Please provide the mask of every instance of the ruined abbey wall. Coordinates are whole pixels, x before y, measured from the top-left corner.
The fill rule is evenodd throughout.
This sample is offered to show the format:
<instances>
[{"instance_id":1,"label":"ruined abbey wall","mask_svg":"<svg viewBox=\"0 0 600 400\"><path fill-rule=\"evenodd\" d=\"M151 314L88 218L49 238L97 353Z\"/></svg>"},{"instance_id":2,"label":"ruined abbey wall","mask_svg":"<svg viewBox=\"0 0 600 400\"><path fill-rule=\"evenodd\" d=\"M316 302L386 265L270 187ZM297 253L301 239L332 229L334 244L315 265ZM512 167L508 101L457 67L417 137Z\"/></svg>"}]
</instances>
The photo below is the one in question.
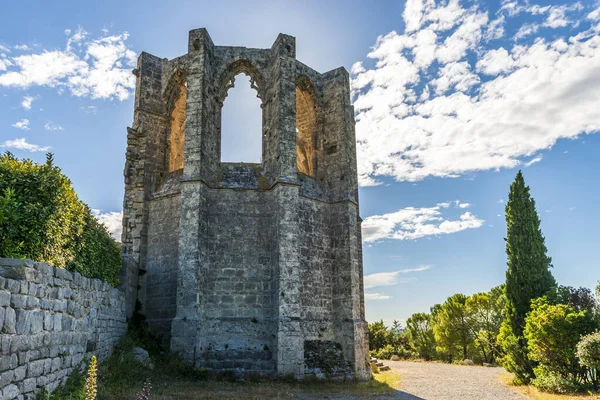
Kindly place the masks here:
<instances>
[{"instance_id":1,"label":"ruined abbey wall","mask_svg":"<svg viewBox=\"0 0 600 400\"><path fill-rule=\"evenodd\" d=\"M136 298L152 332L162 337L165 345L194 364L212 370L229 370L237 374L284 375L366 379L369 375L367 334L363 303L362 268L353 109L350 103L349 74L342 67L321 75L295 59L295 38L281 34L270 49L215 46L205 29L190 31L188 54L169 61L143 52L138 61L134 124L128 131L122 242L128 266L124 286L128 291L128 312L132 312ZM262 103L262 163L221 163L221 109L239 73L247 74Z\"/></svg>"}]
</instances>

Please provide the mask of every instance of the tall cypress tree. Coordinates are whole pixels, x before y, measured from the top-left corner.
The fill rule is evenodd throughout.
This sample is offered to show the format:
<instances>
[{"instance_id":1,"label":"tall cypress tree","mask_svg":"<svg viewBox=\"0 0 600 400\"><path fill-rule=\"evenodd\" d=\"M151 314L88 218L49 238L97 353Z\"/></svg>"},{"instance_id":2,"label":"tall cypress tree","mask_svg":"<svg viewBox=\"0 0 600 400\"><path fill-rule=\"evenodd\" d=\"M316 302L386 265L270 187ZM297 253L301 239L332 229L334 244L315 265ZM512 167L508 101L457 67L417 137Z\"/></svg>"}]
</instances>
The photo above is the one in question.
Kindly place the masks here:
<instances>
[{"instance_id":1,"label":"tall cypress tree","mask_svg":"<svg viewBox=\"0 0 600 400\"><path fill-rule=\"evenodd\" d=\"M518 337L522 337L525 317L530 308L531 300L545 295L557 283L550 272L551 264L551 258L547 256L547 250L544 237L540 228L540 220L536 210L534 199L530 197L529 188L526 184L520 170L511 186L508 201L506 207L506 219L507 227L506 248L508 259L508 268L506 274L507 315L513 333Z\"/></svg>"},{"instance_id":2,"label":"tall cypress tree","mask_svg":"<svg viewBox=\"0 0 600 400\"><path fill-rule=\"evenodd\" d=\"M526 381L533 376L532 366L526 356L526 342L523 336L524 322L526 315L529 311L531 300L545 295L557 283L550 271L551 265L551 258L547 256L547 250L544 237L540 228L540 220L536 210L534 199L530 197L529 188L526 184L520 170L511 186L506 209L507 236L505 240L508 259L508 268L506 274L506 291L507 305L506 322L515 340L514 346L505 349L507 355L512 361L511 369L521 380Z\"/></svg>"}]
</instances>

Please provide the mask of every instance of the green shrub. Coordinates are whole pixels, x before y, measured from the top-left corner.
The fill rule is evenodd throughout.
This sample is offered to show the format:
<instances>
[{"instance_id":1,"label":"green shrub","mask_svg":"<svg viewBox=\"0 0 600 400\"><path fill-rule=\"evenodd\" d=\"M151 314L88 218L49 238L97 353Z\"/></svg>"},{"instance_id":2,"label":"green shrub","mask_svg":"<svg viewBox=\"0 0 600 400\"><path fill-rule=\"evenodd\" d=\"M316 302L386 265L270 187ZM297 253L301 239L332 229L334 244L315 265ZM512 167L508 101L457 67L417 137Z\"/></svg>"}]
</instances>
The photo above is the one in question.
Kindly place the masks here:
<instances>
[{"instance_id":1,"label":"green shrub","mask_svg":"<svg viewBox=\"0 0 600 400\"><path fill-rule=\"evenodd\" d=\"M535 378L531 380L531 384L538 388L540 390L546 392L565 394L568 393L574 393L580 390L581 386L579 383L567 378L555 371L544 365L539 366L534 368Z\"/></svg>"},{"instance_id":2,"label":"green shrub","mask_svg":"<svg viewBox=\"0 0 600 400\"><path fill-rule=\"evenodd\" d=\"M394 321L392 328L387 328L382 321L368 324L369 334L369 340L370 354L374 357L384 359L390 359L392 355L396 354L402 358L414 358L416 355L409 345L409 340L407 332L402 329L399 322Z\"/></svg>"},{"instance_id":3,"label":"green shrub","mask_svg":"<svg viewBox=\"0 0 600 400\"><path fill-rule=\"evenodd\" d=\"M587 311L578 311L564 304L552 305L547 303L547 299L543 297L532 302L532 309L525 319L524 335L528 344L528 357L533 361L539 363L540 367L535 368L534 372L539 380L534 380L534 385L540 384L546 387L549 381L562 383L570 382L574 385L583 385L588 383L587 369L579 364L575 354L576 346L582 336L592 332L595 328L594 320ZM542 377L537 376L537 370L546 375Z\"/></svg>"},{"instance_id":4,"label":"green shrub","mask_svg":"<svg viewBox=\"0 0 600 400\"><path fill-rule=\"evenodd\" d=\"M585 336L583 336L581 340L577 345L576 355L581 365L588 368L588 376L595 389L600 388L600 331L596 332Z\"/></svg>"},{"instance_id":5,"label":"green shrub","mask_svg":"<svg viewBox=\"0 0 600 400\"><path fill-rule=\"evenodd\" d=\"M98 222L91 212L88 206L78 199L69 179L53 163L52 154L48 154L46 164L38 164L29 159L19 160L8 152L0 156L0 257L27 258L45 262L57 268L65 268L91 278L100 278L114 285L118 283L117 275L121 267L120 247L110 236L104 225Z\"/></svg>"},{"instance_id":6,"label":"green shrub","mask_svg":"<svg viewBox=\"0 0 600 400\"><path fill-rule=\"evenodd\" d=\"M382 348L374 350L369 353L375 358L383 360L390 360L393 355L397 355L401 358L405 359L416 358L417 354L414 353L404 348L398 348L388 344Z\"/></svg>"}]
</instances>

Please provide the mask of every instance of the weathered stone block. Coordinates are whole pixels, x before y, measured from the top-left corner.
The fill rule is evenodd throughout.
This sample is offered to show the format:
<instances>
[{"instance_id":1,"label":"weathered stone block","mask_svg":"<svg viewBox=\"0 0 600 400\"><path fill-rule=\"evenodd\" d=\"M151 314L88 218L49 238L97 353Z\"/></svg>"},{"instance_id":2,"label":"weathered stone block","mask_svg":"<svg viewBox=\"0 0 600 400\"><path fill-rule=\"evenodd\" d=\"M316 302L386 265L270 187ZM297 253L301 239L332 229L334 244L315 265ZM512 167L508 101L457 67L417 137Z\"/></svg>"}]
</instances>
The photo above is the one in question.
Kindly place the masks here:
<instances>
[{"instance_id":1,"label":"weathered stone block","mask_svg":"<svg viewBox=\"0 0 600 400\"><path fill-rule=\"evenodd\" d=\"M7 386L2 390L2 400L11 400L17 398L20 394L20 392L17 386L13 384L11 384Z\"/></svg>"},{"instance_id":2,"label":"weathered stone block","mask_svg":"<svg viewBox=\"0 0 600 400\"><path fill-rule=\"evenodd\" d=\"M5 290L0 290L0 307L5 307L10 305L11 294L9 291Z\"/></svg>"},{"instance_id":3,"label":"weathered stone block","mask_svg":"<svg viewBox=\"0 0 600 400\"><path fill-rule=\"evenodd\" d=\"M12 370L7 370L4 372L0 373L0 389L4 388L6 386L12 382L14 378L14 371Z\"/></svg>"},{"instance_id":4,"label":"weathered stone block","mask_svg":"<svg viewBox=\"0 0 600 400\"><path fill-rule=\"evenodd\" d=\"M14 370L14 382L19 382L25 378L27 370L27 366L23 365L23 366L16 367Z\"/></svg>"},{"instance_id":5,"label":"weathered stone block","mask_svg":"<svg viewBox=\"0 0 600 400\"><path fill-rule=\"evenodd\" d=\"M27 301L27 296L19 294L13 294L11 297L10 305L12 308L19 309L23 309L26 307Z\"/></svg>"},{"instance_id":6,"label":"weathered stone block","mask_svg":"<svg viewBox=\"0 0 600 400\"><path fill-rule=\"evenodd\" d=\"M34 391L36 387L36 379L34 378L28 378L23 381L23 387L22 392L25 393L29 393Z\"/></svg>"},{"instance_id":7,"label":"weathered stone block","mask_svg":"<svg viewBox=\"0 0 600 400\"><path fill-rule=\"evenodd\" d=\"M37 377L41 376L44 372L44 368L45 360L35 360L37 361L32 361L28 363L28 366L27 377Z\"/></svg>"},{"instance_id":8,"label":"weathered stone block","mask_svg":"<svg viewBox=\"0 0 600 400\"><path fill-rule=\"evenodd\" d=\"M4 325L2 329L2 332L8 334L12 334L16 333L16 314L14 309L8 306L5 310L5 316Z\"/></svg>"}]
</instances>

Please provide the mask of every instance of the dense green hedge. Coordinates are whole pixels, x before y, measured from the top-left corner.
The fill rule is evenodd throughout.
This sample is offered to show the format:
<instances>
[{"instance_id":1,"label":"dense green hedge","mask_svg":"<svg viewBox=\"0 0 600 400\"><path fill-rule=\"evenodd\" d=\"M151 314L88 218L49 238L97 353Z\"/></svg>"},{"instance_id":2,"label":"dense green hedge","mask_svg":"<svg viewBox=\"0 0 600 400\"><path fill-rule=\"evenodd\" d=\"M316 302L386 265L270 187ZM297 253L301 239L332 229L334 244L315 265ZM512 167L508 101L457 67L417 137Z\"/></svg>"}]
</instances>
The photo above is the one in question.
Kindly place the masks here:
<instances>
[{"instance_id":1,"label":"dense green hedge","mask_svg":"<svg viewBox=\"0 0 600 400\"><path fill-rule=\"evenodd\" d=\"M97 221L86 204L79 200L69 180L53 162L52 154L48 154L46 164L38 164L29 159L19 160L8 152L0 156L0 257L27 258L45 262L57 268L65 268L91 278L100 278L114 285L118 283L117 275L121 267L120 247L109 234L105 226Z\"/></svg>"}]
</instances>

